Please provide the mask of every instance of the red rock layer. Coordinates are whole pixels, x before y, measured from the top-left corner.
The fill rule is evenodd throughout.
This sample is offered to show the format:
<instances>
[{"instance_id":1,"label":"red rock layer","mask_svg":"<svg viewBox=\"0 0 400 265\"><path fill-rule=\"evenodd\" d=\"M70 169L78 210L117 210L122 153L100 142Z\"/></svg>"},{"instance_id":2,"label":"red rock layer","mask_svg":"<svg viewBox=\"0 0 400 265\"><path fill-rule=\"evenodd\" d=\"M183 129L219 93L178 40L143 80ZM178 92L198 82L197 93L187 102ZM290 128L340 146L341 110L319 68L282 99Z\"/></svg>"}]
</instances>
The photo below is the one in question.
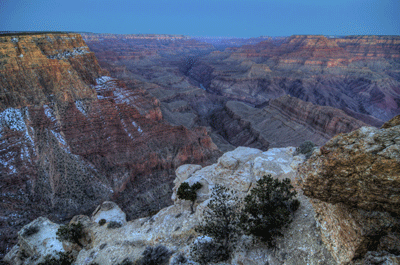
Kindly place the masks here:
<instances>
[{"instance_id":1,"label":"red rock layer","mask_svg":"<svg viewBox=\"0 0 400 265\"><path fill-rule=\"evenodd\" d=\"M92 211L101 201L113 199L120 203L130 217L137 216L170 204L169 197L175 168L183 163L210 163L219 153L204 128L189 130L181 126L173 127L163 121L158 101L147 93L139 89L132 90L119 81L106 76L99 66L95 57L78 34L47 34L43 35L5 36L0 38L1 44L0 57L3 62L0 67L0 181L1 185L0 206L1 238L0 253L4 253L13 241L20 226L40 215L44 215L53 219L64 220L76 214ZM141 207L135 204L145 199Z\"/></svg>"}]
</instances>

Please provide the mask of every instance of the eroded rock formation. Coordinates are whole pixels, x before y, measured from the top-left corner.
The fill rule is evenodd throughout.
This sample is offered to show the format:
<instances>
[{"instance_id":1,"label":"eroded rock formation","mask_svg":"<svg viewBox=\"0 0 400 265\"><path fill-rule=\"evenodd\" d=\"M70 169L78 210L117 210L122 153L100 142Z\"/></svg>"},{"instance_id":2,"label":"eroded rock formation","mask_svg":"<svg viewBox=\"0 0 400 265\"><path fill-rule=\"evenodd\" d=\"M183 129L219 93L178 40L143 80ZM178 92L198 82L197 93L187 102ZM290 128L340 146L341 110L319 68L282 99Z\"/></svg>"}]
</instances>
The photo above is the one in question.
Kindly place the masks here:
<instances>
[{"instance_id":1,"label":"eroded rock formation","mask_svg":"<svg viewBox=\"0 0 400 265\"><path fill-rule=\"evenodd\" d=\"M309 139L318 145L322 145L332 137L340 133L349 132L366 125L366 124L345 114L343 111L335 108L315 105L290 96L283 96L276 99L270 100L267 106L260 108L255 108L243 103L235 101L228 101L223 110L212 115L211 125L232 144L240 146L249 146L262 149L270 147L281 147L297 145Z\"/></svg>"},{"instance_id":2,"label":"eroded rock formation","mask_svg":"<svg viewBox=\"0 0 400 265\"><path fill-rule=\"evenodd\" d=\"M361 259L368 253L376 251L386 251L386 254L379 254L389 260L400 261L399 252L400 233L399 235L400 221L399 217L400 201L400 129L399 116L385 124L381 129L370 127L364 127L347 134L340 134L332 139L324 146L314 153L306 163L299 168L304 177L302 185L305 195L314 198L312 202L315 209L325 243L338 263L343 264Z\"/></svg>"},{"instance_id":3,"label":"eroded rock formation","mask_svg":"<svg viewBox=\"0 0 400 265\"><path fill-rule=\"evenodd\" d=\"M116 200L130 218L159 209L172 203L169 199L175 169L183 163L207 163L220 154L204 128L188 129L182 126L171 126L163 120L159 101L139 88L126 87L124 83L108 76L99 66L95 57L78 34L29 34L0 37L0 89L0 170L1 192L0 196L1 254L15 241L17 230L23 225L42 214L52 220L63 221L70 219L73 215L92 211L102 200Z\"/></svg>"},{"instance_id":4,"label":"eroded rock formation","mask_svg":"<svg viewBox=\"0 0 400 265\"><path fill-rule=\"evenodd\" d=\"M320 36L294 36L287 38L272 38L249 40L248 45L223 49L211 40L205 40L207 44L188 39L179 39L169 40L173 45L150 36L147 40L128 35L113 35L103 39L94 35L87 37L89 46L93 48L102 65L117 77L136 87L140 86L158 99L161 104L161 110L166 120L175 125L183 125L188 128L200 125L209 127L213 139L222 150L226 151L240 145L266 149L271 146L299 145L307 136L321 144L340 131L324 125L319 127L318 122L327 122L331 124L344 124L339 121L328 121L312 112L308 112L309 131L317 131L325 136L316 136L308 131L299 133L300 137L290 137L287 143L273 136L272 143L251 129L240 125L237 119L230 115L228 101L239 101L247 104L249 108L264 108L278 98L288 95L316 105L329 107L323 112L341 113L339 116L345 119L344 123L350 120L348 116L374 126L381 126L384 121L399 112L397 101L400 97L398 76L399 62L396 54L399 50L398 37L379 37L375 36L343 39ZM301 104L297 104L298 110L293 104L290 119L298 123L304 123ZM364 57L354 50L356 45L363 45L362 49L370 51ZM275 113L285 113L287 104L275 105ZM140 50L143 56L132 58L123 58ZM237 46L237 40L231 39L232 46ZM344 111L347 115L338 110L332 110L329 106ZM225 40L223 46L229 45L229 41ZM359 128L351 125L347 129ZM219 50L208 43L217 45ZM147 48L150 55L144 54Z\"/></svg>"},{"instance_id":5,"label":"eroded rock formation","mask_svg":"<svg viewBox=\"0 0 400 265\"><path fill-rule=\"evenodd\" d=\"M91 238L90 243L79 249L76 258L76 264L89 264L93 262L100 264L117 264L127 258L131 261L138 260L147 246L163 245L173 252L170 263L180 254L188 257L190 245L199 235L194 231L194 227L199 224L202 219L203 212L209 200L212 188L217 184L224 185L238 192L240 197L246 195L257 179L266 174L271 174L277 178L288 178L293 179L297 178L296 168L304 160L304 156L293 156L295 151L294 147L275 149L271 149L266 152L256 149L241 147L231 152L226 153L219 159L218 163L205 167L197 165L183 165L177 169L173 196L174 205L165 208L152 216L130 221L118 228L108 228L110 223L124 218L124 214L120 212L114 204L107 202L107 206L102 205L100 209L90 218L86 216L76 216L71 222L81 221L87 233ZM300 194L298 198L301 202L300 208L296 211L293 223L284 232L284 237L279 238L276 250L267 249L264 245L251 245L251 239L244 237L240 241L232 259L228 264L289 264L336 264L321 242L321 234L315 226L314 212L309 201L304 195ZM183 181L190 183L199 182L204 185L198 192L198 199L195 205L195 213L191 212L190 202L178 199L175 192ZM19 243L7 256L6 260L19 264L29 261L35 263L31 256L23 257L24 245ZM99 224L99 212L107 223L103 225ZM20 236L20 243L25 239ZM31 238L38 238L36 234ZM33 224L29 224L25 229Z\"/></svg>"}]
</instances>

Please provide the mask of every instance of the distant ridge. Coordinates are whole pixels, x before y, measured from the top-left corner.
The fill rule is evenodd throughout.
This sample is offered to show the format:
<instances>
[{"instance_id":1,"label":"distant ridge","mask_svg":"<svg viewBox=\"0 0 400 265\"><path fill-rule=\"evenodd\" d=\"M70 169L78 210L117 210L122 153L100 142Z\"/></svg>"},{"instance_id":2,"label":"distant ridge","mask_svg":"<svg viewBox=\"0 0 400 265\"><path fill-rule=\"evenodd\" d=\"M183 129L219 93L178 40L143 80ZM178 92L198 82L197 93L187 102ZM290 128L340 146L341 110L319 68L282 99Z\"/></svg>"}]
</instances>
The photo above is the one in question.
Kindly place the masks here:
<instances>
[{"instance_id":1,"label":"distant ridge","mask_svg":"<svg viewBox=\"0 0 400 265\"><path fill-rule=\"evenodd\" d=\"M19 35L28 35L45 34L62 34L73 33L77 33L79 32L67 31L0 31L0 36L4 36Z\"/></svg>"}]
</instances>

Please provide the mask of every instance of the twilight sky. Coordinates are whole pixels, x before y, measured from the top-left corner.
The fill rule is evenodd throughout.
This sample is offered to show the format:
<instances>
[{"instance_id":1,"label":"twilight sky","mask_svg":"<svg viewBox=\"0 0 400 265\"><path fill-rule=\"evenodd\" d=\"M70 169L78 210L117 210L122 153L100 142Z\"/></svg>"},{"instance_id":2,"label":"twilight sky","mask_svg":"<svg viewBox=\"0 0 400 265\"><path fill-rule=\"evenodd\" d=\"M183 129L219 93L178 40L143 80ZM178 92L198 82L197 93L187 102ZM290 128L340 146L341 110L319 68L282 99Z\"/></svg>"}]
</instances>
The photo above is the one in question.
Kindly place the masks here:
<instances>
[{"instance_id":1,"label":"twilight sky","mask_svg":"<svg viewBox=\"0 0 400 265\"><path fill-rule=\"evenodd\" d=\"M353 35L400 35L400 0L179 0L40 0L0 0L0 31L67 31L134 34L141 33L168 34L180 34L194 36L254 37L263 36L286 36L296 34Z\"/></svg>"}]
</instances>

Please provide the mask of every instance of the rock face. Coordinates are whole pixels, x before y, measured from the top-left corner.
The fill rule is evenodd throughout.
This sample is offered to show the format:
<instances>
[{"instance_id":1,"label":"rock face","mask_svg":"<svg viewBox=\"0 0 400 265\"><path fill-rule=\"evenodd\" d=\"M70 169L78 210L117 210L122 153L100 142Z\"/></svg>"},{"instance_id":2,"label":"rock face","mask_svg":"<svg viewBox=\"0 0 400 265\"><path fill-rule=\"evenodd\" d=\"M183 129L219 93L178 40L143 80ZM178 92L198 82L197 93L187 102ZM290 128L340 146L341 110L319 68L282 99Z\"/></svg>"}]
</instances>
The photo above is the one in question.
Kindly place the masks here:
<instances>
[{"instance_id":1,"label":"rock face","mask_svg":"<svg viewBox=\"0 0 400 265\"><path fill-rule=\"evenodd\" d=\"M104 200L117 201L126 212L128 219L170 205L171 188L175 169L183 163L196 163L207 164L218 156L219 152L204 128L187 129L182 126L171 126L163 120L159 101L141 89L126 87L124 83L108 76L99 66L95 57L78 34L53 34L31 35L0 36L0 181L1 185L0 204L0 249L2 254L15 241L17 230L23 225L41 215L57 221L64 221L79 213L89 213Z\"/></svg>"},{"instance_id":2,"label":"rock face","mask_svg":"<svg viewBox=\"0 0 400 265\"><path fill-rule=\"evenodd\" d=\"M176 264L172 261L180 254L189 257L190 244L199 236L193 228L200 223L212 189L217 184L222 184L236 191L242 196L246 195L257 179L269 173L278 178L289 178L293 179L297 178L296 168L304 160L304 156L293 156L295 148L291 147L287 148L271 149L266 152L256 149L240 147L233 151L224 154L217 163L206 167L191 164L182 166L177 169L173 195L174 205L164 208L155 215L131 221L119 228L108 228L108 223L102 226L95 222L97 213L93 215L92 220L83 222L85 229L91 236L90 244L85 245L77 255L76 264L88 264L96 262L100 264L117 264L127 258L133 261L139 258L147 246L163 245L173 252L169 264ZM294 220L288 229L284 231L284 237L278 240L278 246L276 250L268 250L265 246L246 244L250 243L251 239L243 237L233 258L229 264L336 264L321 242L321 234L315 226L314 212L309 201L305 196L300 194L298 199L302 202L299 209L295 214ZM178 199L176 193L179 186L184 181L189 183L200 182L204 185L198 192L198 199L195 205L195 213L191 213L190 202ZM16 246L7 256L7 261L17 261L23 248ZM88 218L78 217L73 219L89 220ZM118 210L114 204L113 209Z\"/></svg>"},{"instance_id":3,"label":"rock face","mask_svg":"<svg viewBox=\"0 0 400 265\"><path fill-rule=\"evenodd\" d=\"M348 122L358 120L379 127L388 119L400 111L397 102L399 95L399 59L395 56L399 51L398 37L364 37L344 39L340 38L327 38L323 36L294 36L287 38L261 38L241 42L244 46L238 47L238 40L223 40L220 44L211 39L187 39L170 36L170 40L156 40L156 36L115 35L105 36L93 34L85 37L102 65L114 76L135 87L141 87L159 100L164 118L172 124L192 128L200 125L209 127L213 139L220 149L226 151L242 145L266 150L268 147L297 146L305 140L312 139L321 144L338 132L348 132L362 124L356 121L353 126ZM299 137L287 136L283 129L266 138L257 129L248 127L250 118L240 119L231 113L233 103L226 102L235 101L247 104L247 110L255 108L254 113L259 113L260 109L269 110L280 117L285 113L282 128L288 129L286 123L304 124L304 112L305 104L294 103L295 98L328 108L314 108L325 113L340 113L339 117L328 122L329 114L323 118L315 112L307 112L307 129L300 126ZM367 57L353 51L356 45L363 45L365 51L370 51ZM347 130L332 127L331 125L346 125ZM290 95L293 99L290 103L286 100L286 95ZM258 121L263 117L251 116ZM371 52L377 50L376 56ZM326 121L330 126L325 126ZM345 112L346 116L339 109Z\"/></svg>"},{"instance_id":4,"label":"rock face","mask_svg":"<svg viewBox=\"0 0 400 265\"><path fill-rule=\"evenodd\" d=\"M211 125L232 144L255 147L262 149L269 147L283 147L293 145L297 145L309 139L318 145L322 145L332 137L340 133L349 132L366 125L366 124L349 116L341 110L325 106L320 106L289 96L284 96L269 101L268 105L262 108L254 108L246 104L235 101L228 101L223 111L215 113L212 117Z\"/></svg>"},{"instance_id":5,"label":"rock face","mask_svg":"<svg viewBox=\"0 0 400 265\"><path fill-rule=\"evenodd\" d=\"M239 97L254 104L260 104L269 99L279 97L284 93L318 105L329 106L366 115L370 115L381 120L387 120L399 114L399 68L400 40L399 36L359 36L340 38L327 38L323 36L302 35L302 36L295 35L288 38L280 44L269 40L253 45L247 45L237 48L230 49L231 53L228 58L215 64L210 58L209 63L214 66L214 73L209 90L229 97ZM252 75L256 64L262 64L269 71L264 71L262 76ZM376 126L377 124L369 123L367 117L354 117L370 124Z\"/></svg>"},{"instance_id":6,"label":"rock face","mask_svg":"<svg viewBox=\"0 0 400 265\"><path fill-rule=\"evenodd\" d=\"M305 195L314 198L313 203L320 224L324 242L328 245L329 249L336 260L340 264L361 258L369 251L385 251L396 255L400 253L398 247L392 247L400 242L398 231L400 224L399 214L400 204L400 125L398 116L384 125L381 129L370 127L363 127L348 134L340 134L332 139L309 159L300 169L304 177L302 185Z\"/></svg>"}]
</instances>

